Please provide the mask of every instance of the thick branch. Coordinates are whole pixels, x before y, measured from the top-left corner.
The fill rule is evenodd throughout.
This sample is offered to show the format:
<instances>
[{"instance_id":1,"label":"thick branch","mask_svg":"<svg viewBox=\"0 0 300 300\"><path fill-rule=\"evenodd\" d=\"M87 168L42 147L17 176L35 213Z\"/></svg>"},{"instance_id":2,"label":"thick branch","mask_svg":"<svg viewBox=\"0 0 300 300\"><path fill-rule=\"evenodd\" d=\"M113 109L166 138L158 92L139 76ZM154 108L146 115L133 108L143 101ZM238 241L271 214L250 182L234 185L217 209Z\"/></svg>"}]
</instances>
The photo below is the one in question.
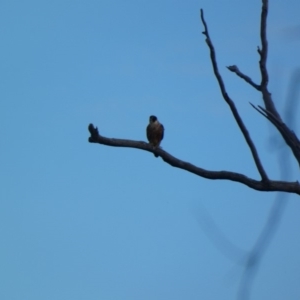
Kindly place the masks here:
<instances>
[{"instance_id":1,"label":"thick branch","mask_svg":"<svg viewBox=\"0 0 300 300\"><path fill-rule=\"evenodd\" d=\"M236 121L250 149L256 165L259 172L261 176L262 180L268 180L267 175L260 161L257 151L248 131L241 118L237 110L233 101L228 95L222 78L219 72L216 60L215 50L210 38L208 31L207 25L204 18L203 10L201 8L201 19L205 29L203 33L206 37L206 42L210 50L211 61L213 66L214 73L216 77L220 87L222 95L224 99L229 106Z\"/></svg>"},{"instance_id":2,"label":"thick branch","mask_svg":"<svg viewBox=\"0 0 300 300\"><path fill-rule=\"evenodd\" d=\"M253 189L260 191L277 191L293 193L300 195L300 186L299 182L289 182L268 180L260 181L255 180L246 176L242 174L233 172L225 171L209 171L198 167L194 165L176 158L160 148L155 149L149 144L145 142L141 141L137 141L121 139L107 138L100 135L97 128L96 129L91 123L88 128L91 135L89 138L89 143L97 143L109 146L117 147L121 147L134 148L143 150L154 153L158 155L167 163L174 167L182 169L204 178L215 180L228 180L241 183Z\"/></svg>"},{"instance_id":3,"label":"thick branch","mask_svg":"<svg viewBox=\"0 0 300 300\"><path fill-rule=\"evenodd\" d=\"M250 77L246 75L241 72L240 71L236 65L232 65L227 67L230 71L234 73L238 76L244 80L257 90L260 91L261 91L261 89L260 85L257 84L253 82L253 81Z\"/></svg>"}]
</instances>

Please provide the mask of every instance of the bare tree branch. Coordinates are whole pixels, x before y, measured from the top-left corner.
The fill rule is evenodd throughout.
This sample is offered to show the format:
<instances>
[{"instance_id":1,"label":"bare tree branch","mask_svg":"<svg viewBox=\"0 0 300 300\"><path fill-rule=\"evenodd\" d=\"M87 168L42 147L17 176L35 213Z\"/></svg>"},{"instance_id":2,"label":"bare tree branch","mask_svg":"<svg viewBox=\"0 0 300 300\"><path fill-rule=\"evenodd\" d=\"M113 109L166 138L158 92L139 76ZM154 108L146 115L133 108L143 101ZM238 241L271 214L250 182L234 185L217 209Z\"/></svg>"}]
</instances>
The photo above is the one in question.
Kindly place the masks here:
<instances>
[{"instance_id":1,"label":"bare tree branch","mask_svg":"<svg viewBox=\"0 0 300 300\"><path fill-rule=\"evenodd\" d=\"M257 50L260 56L259 64L261 75L261 84L259 85L255 84L251 78L239 71L238 67L234 65L227 68L231 71L235 73L244 80L257 90L261 92L263 100L265 105L265 109L261 107L260 106L258 110L254 105L251 104L254 108L268 119L275 126L282 136L286 143L291 149L300 167L300 142L298 138L294 132L282 121L281 117L277 111L272 98L271 94L268 90L269 75L267 69L268 44L267 37L267 26L268 4L268 0L262 0L261 22L260 26L261 48L259 46ZM266 113L261 113L264 109ZM201 12L202 15L202 9Z\"/></svg>"},{"instance_id":2,"label":"bare tree branch","mask_svg":"<svg viewBox=\"0 0 300 300\"><path fill-rule=\"evenodd\" d=\"M253 82L253 80L248 76L244 74L240 71L236 65L232 65L227 67L230 71L234 73L238 76L243 79L253 87L254 87L256 90L261 91L261 89L260 85L257 84Z\"/></svg>"},{"instance_id":3,"label":"bare tree branch","mask_svg":"<svg viewBox=\"0 0 300 300\"><path fill-rule=\"evenodd\" d=\"M211 61L213 66L214 73L216 77L220 87L222 95L224 99L229 106L236 121L250 149L256 165L262 179L263 180L267 181L268 177L264 169L260 160L255 146L246 127L243 122L236 108L234 103L227 93L223 80L219 72L216 60L215 50L209 35L207 25L204 16L203 9L201 9L201 19L205 29L203 33L206 37L206 42L210 50Z\"/></svg>"},{"instance_id":4,"label":"bare tree branch","mask_svg":"<svg viewBox=\"0 0 300 300\"><path fill-rule=\"evenodd\" d=\"M271 112L279 119L281 119L276 109L273 100L272 102L271 94L268 90L268 86L269 78L266 64L267 64L268 49L267 32L267 26L268 4L268 0L262 0L261 23L260 29L261 45L261 50L258 46L257 52L258 51L260 58L259 64L261 73L261 90L263 97L263 99L266 109Z\"/></svg>"},{"instance_id":5,"label":"bare tree branch","mask_svg":"<svg viewBox=\"0 0 300 300\"><path fill-rule=\"evenodd\" d=\"M264 110L270 121L271 121L281 134L286 143L291 149L300 167L300 142L295 133L291 130L288 127L282 120L276 109L270 93L268 90L268 83L269 79L268 74L266 63L267 63L268 47L267 36L267 26L268 4L268 0L262 0L261 25L260 33L262 46L261 50L258 47L258 52L260 56L260 62L259 62L261 73L261 90L266 109L260 108L260 109Z\"/></svg>"},{"instance_id":6,"label":"bare tree branch","mask_svg":"<svg viewBox=\"0 0 300 300\"><path fill-rule=\"evenodd\" d=\"M181 160L173 156L160 148L155 149L148 143L141 141L137 141L104 137L99 134L98 128L96 128L91 123L88 128L91 135L89 138L89 143L97 143L109 146L133 148L144 150L158 155L167 163L174 167L182 169L204 178L215 180L228 180L241 183L253 189L260 191L278 191L299 194L300 196L300 185L298 181L294 182L267 180L258 181L239 173L224 171L211 171L200 168L190 163Z\"/></svg>"},{"instance_id":7,"label":"bare tree branch","mask_svg":"<svg viewBox=\"0 0 300 300\"><path fill-rule=\"evenodd\" d=\"M267 88L268 82L269 82L269 78L266 66L267 60L268 51L267 30L267 25L268 5L268 0L262 0L261 22L260 32L261 42L261 48L262 49L258 48L258 52L261 58L260 60L261 80L261 86Z\"/></svg>"},{"instance_id":8,"label":"bare tree branch","mask_svg":"<svg viewBox=\"0 0 300 300\"><path fill-rule=\"evenodd\" d=\"M257 181L239 173L224 171L209 171L195 166L187 162L179 160L160 148L155 149L147 143L140 141L136 141L116 139L110 139L102 136L98 133L98 129L91 124L89 126L89 130L91 134L89 141L92 143L98 143L110 146L119 147L127 147L145 150L161 156L164 161L175 167L180 168L205 178L210 179L230 180L244 184L251 188L261 191L280 191L300 194L300 187L298 182L289 182L269 180L267 175L262 165L255 146L246 127L243 122L236 108L234 103L227 93L223 80L219 72L216 60L215 50L210 38L206 22L204 18L203 10L201 8L201 19L205 29L203 33L206 37L206 42L209 48L212 65L216 77L223 97L226 102L229 106L234 117L250 149L257 168L261 176L262 181ZM283 123L276 110L274 105L268 105L272 110L265 109L260 106L257 108L251 104L254 108L267 118L279 130L286 142L290 146L300 165L300 143L295 134ZM266 29L263 29L266 23L268 1L263 0L263 5L261 23L262 50L259 50L261 57L260 63L262 76L262 83L260 87L262 92L267 91L268 75L266 68L267 50ZM240 72L240 76L252 85L256 86L251 79ZM228 68L238 73L238 69L233 66ZM273 104L271 97L267 98Z\"/></svg>"}]
</instances>

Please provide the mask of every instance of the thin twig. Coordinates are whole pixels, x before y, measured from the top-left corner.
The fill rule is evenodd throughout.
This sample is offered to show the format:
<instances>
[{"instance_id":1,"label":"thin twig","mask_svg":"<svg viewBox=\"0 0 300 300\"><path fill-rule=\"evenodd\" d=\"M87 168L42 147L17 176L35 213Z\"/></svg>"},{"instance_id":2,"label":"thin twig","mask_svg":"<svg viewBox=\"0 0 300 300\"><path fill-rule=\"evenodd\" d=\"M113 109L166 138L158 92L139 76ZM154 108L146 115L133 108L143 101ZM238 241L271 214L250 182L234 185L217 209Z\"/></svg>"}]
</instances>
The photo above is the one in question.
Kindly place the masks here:
<instances>
[{"instance_id":1,"label":"thin twig","mask_svg":"<svg viewBox=\"0 0 300 300\"><path fill-rule=\"evenodd\" d=\"M260 106L256 107L252 104L250 103L252 107L269 120L277 129L281 134L283 138L287 145L289 145L294 155L294 156L298 162L298 163L300 167L300 142L298 138L294 132L288 128L286 124L280 119L279 119L271 112Z\"/></svg>"},{"instance_id":2,"label":"thin twig","mask_svg":"<svg viewBox=\"0 0 300 300\"><path fill-rule=\"evenodd\" d=\"M204 16L203 10L201 8L201 19L205 29L203 33L206 37L206 42L210 50L211 61L213 66L214 73L216 77L224 99L229 106L236 121L249 147L251 152L257 168L261 176L262 180L267 181L268 177L263 167L259 157L255 146L251 138L249 133L240 116L233 101L228 95L222 78L219 72L216 60L215 50L209 35L207 25Z\"/></svg>"},{"instance_id":3,"label":"thin twig","mask_svg":"<svg viewBox=\"0 0 300 300\"><path fill-rule=\"evenodd\" d=\"M269 120L268 116L261 111L254 105L250 102L248 103L258 112L262 115Z\"/></svg>"},{"instance_id":4,"label":"thin twig","mask_svg":"<svg viewBox=\"0 0 300 300\"><path fill-rule=\"evenodd\" d=\"M261 89L260 85L257 84L253 82L253 80L248 76L244 74L240 71L236 65L232 65L227 67L230 71L234 73L238 76L244 80L257 90L260 91L261 91Z\"/></svg>"}]
</instances>

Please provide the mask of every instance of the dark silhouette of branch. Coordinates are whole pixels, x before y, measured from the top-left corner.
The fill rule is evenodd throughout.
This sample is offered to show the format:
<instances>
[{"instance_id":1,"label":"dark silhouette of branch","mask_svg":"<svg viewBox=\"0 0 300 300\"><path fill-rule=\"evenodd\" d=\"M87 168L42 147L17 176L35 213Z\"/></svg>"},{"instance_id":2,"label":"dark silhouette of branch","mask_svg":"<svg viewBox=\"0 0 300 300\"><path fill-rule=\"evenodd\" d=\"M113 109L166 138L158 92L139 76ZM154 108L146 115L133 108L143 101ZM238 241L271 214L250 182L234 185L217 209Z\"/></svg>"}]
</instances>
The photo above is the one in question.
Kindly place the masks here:
<instances>
[{"instance_id":1,"label":"dark silhouette of branch","mask_svg":"<svg viewBox=\"0 0 300 300\"><path fill-rule=\"evenodd\" d=\"M258 47L257 51L259 52L260 58L259 64L261 73L261 90L266 109L271 112L279 119L280 119L280 117L276 109L273 101L272 100L270 92L268 90L268 86L269 78L266 64L267 62L268 51L267 30L267 26L268 4L268 0L262 0L261 22L260 31L261 44L261 48Z\"/></svg>"},{"instance_id":2,"label":"dark silhouette of branch","mask_svg":"<svg viewBox=\"0 0 300 300\"><path fill-rule=\"evenodd\" d=\"M261 86L253 82L253 80L248 76L244 74L240 71L236 65L232 65L227 67L230 71L234 73L238 76L243 79L253 87L257 90L260 91L261 91Z\"/></svg>"},{"instance_id":3,"label":"dark silhouette of branch","mask_svg":"<svg viewBox=\"0 0 300 300\"><path fill-rule=\"evenodd\" d=\"M268 0L262 0L261 23L260 29L261 47L257 47L257 51L260 56L259 67L260 67L261 77L260 91L262 92L263 99L266 109L275 115L278 119L282 119L281 118L276 109L270 93L268 90L269 77L266 64L267 64L268 49L267 32L267 26L268 4Z\"/></svg>"},{"instance_id":4,"label":"dark silhouette of branch","mask_svg":"<svg viewBox=\"0 0 300 300\"><path fill-rule=\"evenodd\" d=\"M216 180L228 180L238 182L258 191L279 191L300 194L300 185L298 181L294 182L290 182L270 180L269 179L260 181L250 178L242 174L228 171L211 171L200 168L190 163L181 160L173 156L160 148L155 149L148 143L141 141L137 141L121 139L109 138L100 135L98 129L93 126L91 123L88 128L91 135L89 138L89 143L97 143L109 146L133 148L144 150L158 155L167 163L174 167L182 169L204 178Z\"/></svg>"},{"instance_id":5,"label":"dark silhouette of branch","mask_svg":"<svg viewBox=\"0 0 300 300\"><path fill-rule=\"evenodd\" d=\"M234 103L227 93L223 80L219 72L216 60L216 56L214 47L210 38L206 22L204 16L203 9L201 9L201 19L205 29L203 33L206 37L206 42L209 48L210 52L211 61L213 66L214 73L216 77L220 87L222 95L224 99L229 106L236 121L250 149L256 165L262 179L263 180L267 181L268 177L262 165L260 160L255 146L246 127L243 122L238 112Z\"/></svg>"},{"instance_id":6,"label":"dark silhouette of branch","mask_svg":"<svg viewBox=\"0 0 300 300\"><path fill-rule=\"evenodd\" d=\"M268 84L269 78L266 64L267 60L268 51L267 32L267 26L268 4L268 0L262 0L261 25L260 32L262 48L258 48L258 52L260 56L260 62L259 62L261 73L261 90L266 110L268 117L272 116L273 121L276 117L276 123L272 122L270 118L268 118L275 126L278 130L281 134L287 144L291 149L300 167L300 142L295 133L291 130L282 122L281 118L276 109L270 93L268 90ZM281 124L278 126L275 125Z\"/></svg>"},{"instance_id":7,"label":"dark silhouette of branch","mask_svg":"<svg viewBox=\"0 0 300 300\"><path fill-rule=\"evenodd\" d=\"M268 87L269 77L267 69L268 44L267 37L267 26L268 4L268 0L262 0L261 23L260 27L261 49L259 46L257 50L260 57L259 64L260 71L261 75L261 81L260 85L255 84L250 77L247 76L240 72L237 66L234 65L227 68L232 72L233 72L243 79L257 90L261 92L262 96L265 105L265 109L259 106L260 110L255 107L251 104L255 109L261 113L263 111L265 112L264 116L275 126L282 136L287 145L290 147L300 167L300 142L296 135L282 120L280 115L277 111L273 101L271 93L268 91Z\"/></svg>"}]
</instances>

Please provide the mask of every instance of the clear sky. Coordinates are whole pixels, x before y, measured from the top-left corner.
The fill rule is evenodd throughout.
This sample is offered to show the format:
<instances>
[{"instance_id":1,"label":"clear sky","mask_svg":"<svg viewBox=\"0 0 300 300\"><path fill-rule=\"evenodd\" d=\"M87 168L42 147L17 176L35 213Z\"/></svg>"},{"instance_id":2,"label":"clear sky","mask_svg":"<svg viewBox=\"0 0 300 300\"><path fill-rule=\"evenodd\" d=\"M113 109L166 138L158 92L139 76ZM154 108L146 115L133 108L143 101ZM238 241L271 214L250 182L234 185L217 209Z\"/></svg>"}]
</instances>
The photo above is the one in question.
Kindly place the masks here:
<instances>
[{"instance_id":1,"label":"clear sky","mask_svg":"<svg viewBox=\"0 0 300 300\"><path fill-rule=\"evenodd\" d=\"M205 43L198 11L203 8L213 42L216 48L218 63L229 93L235 102L256 144L265 168L272 179L280 179L277 154L282 142L273 143L275 131L248 103L262 104L261 95L225 68L234 64L259 83L258 57L256 49L259 44L259 24L261 1L222 1L210 0L170 1L78 0L26 1L2 0L0 4L0 124L1 136L0 177L0 299L7 300L153 300L235 299L244 269L240 254L252 248L263 227L275 198L276 193L261 193L232 182L210 181L171 167L150 153L132 149L114 148L88 143L87 125L92 122L104 136L140 140L146 140L145 129L150 114L156 114L166 129L162 147L173 155L207 169L237 171L258 180L259 176L249 151L220 92L212 72L208 49ZM252 299L300 299L300 199L296 196L290 196L279 228L266 253L253 284ZM300 39L299 0L271 1L268 21L270 88L279 111L283 111L291 74L299 65ZM225 245L210 226L212 221L240 251L236 253ZM299 168L292 158L289 179L299 181Z\"/></svg>"}]
</instances>

